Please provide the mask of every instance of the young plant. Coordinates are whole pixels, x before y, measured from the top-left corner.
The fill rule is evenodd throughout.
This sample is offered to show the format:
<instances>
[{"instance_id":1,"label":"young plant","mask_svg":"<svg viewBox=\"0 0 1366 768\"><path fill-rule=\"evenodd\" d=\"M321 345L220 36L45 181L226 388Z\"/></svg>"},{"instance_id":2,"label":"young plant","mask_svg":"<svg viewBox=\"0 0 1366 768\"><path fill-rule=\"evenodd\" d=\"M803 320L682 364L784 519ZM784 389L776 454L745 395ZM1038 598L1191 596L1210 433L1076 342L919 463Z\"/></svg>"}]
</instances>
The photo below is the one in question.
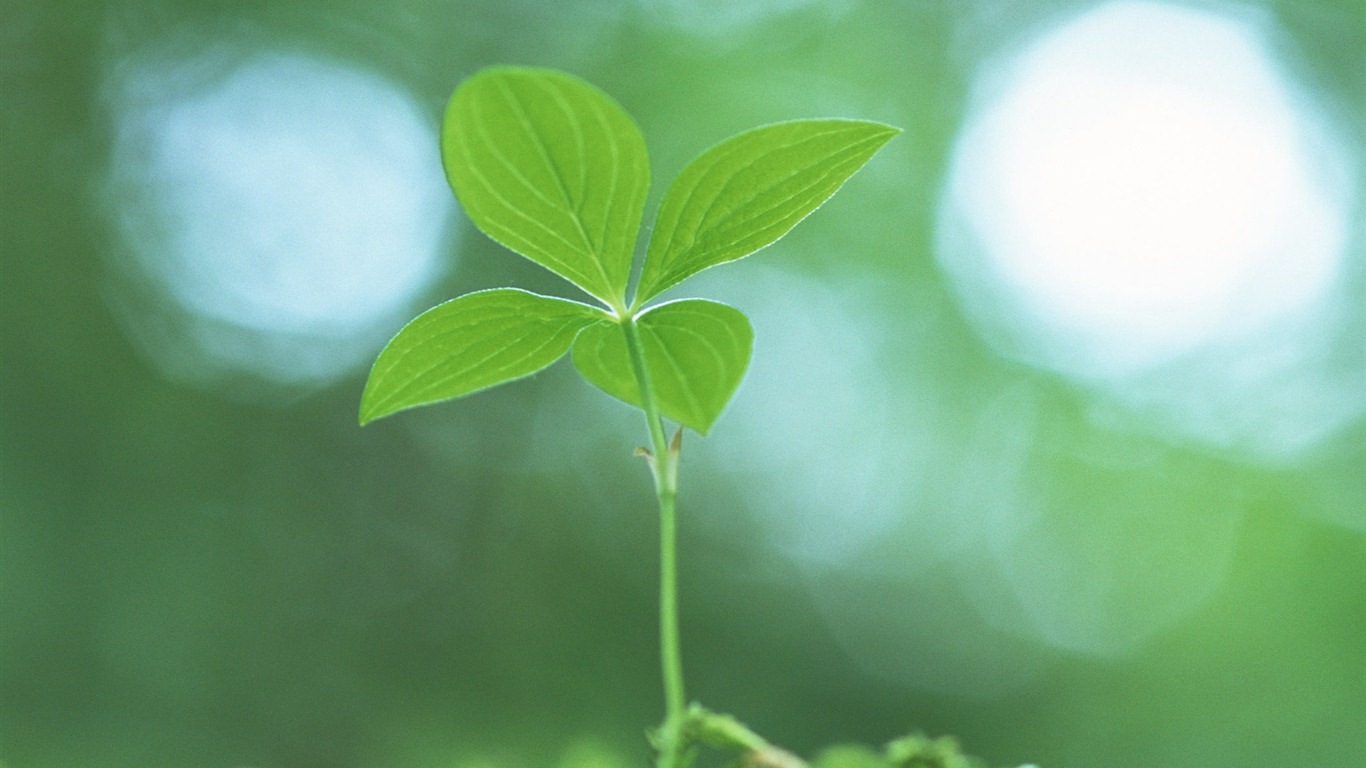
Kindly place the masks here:
<instances>
[{"instance_id":1,"label":"young plant","mask_svg":"<svg viewBox=\"0 0 1366 768\"><path fill-rule=\"evenodd\" d=\"M449 100L440 143L446 176L469 218L490 238L570 281L598 305L505 288L473 292L434 307L401 329L376 359L360 402L361 425L409 408L460 397L541 371L571 350L574 366L591 384L643 411L651 448L639 450L652 472L660 517L660 648L666 717L652 736L659 768L683 768L701 743L741 753L751 766L800 766L805 764L770 745L736 720L687 703L680 655L676 582L676 506L683 427L706 435L741 382L750 358L753 334L748 318L736 308L701 298L648 304L666 290L705 269L745 257L776 241L822 204L901 130L881 123L847 119L796 120L759 127L727 139L696 158L678 176L663 197L633 291L629 290L649 178L645 140L631 117L608 95L574 76L553 70L501 67L481 71L461 84ZM828 765L855 765L847 751ZM906 759L884 765L939 765ZM679 425L670 439L664 420Z\"/></svg>"}]
</instances>

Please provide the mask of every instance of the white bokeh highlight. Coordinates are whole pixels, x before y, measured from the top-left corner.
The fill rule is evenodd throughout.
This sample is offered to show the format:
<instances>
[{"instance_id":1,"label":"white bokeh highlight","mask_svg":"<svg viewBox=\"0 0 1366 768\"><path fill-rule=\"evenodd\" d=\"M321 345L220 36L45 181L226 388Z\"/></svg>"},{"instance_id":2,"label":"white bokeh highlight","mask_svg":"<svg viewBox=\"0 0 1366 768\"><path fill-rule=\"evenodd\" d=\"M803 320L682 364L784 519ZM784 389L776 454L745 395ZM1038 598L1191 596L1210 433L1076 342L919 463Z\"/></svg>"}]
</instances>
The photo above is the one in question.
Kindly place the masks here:
<instances>
[{"instance_id":1,"label":"white bokeh highlight","mask_svg":"<svg viewBox=\"0 0 1366 768\"><path fill-rule=\"evenodd\" d=\"M366 70L296 54L270 51L229 57L209 51L197 57L147 56L121 67L108 89L115 134L106 200L123 248L118 271L143 290L139 299L115 298L135 337L169 376L205 382L226 376L256 378L287 385L315 385L352 371L373 355L443 268L440 262L453 207L440 170L435 120L398 86Z\"/></svg>"},{"instance_id":2,"label":"white bokeh highlight","mask_svg":"<svg viewBox=\"0 0 1366 768\"><path fill-rule=\"evenodd\" d=\"M1104 390L1184 437L1264 457L1283 457L1301 451L1359 414L1365 404L1344 385L1340 367L1318 365L1346 351L1329 347L1344 295L1355 202L1351 160L1308 93L1287 75L1270 45L1268 27L1244 15L1156 2L1113 2L1062 23L981 75L973 111L954 149L939 221L938 256L965 308L990 343L1004 353ZM1275 396L1288 388L1298 391L1292 402Z\"/></svg>"}]
</instances>

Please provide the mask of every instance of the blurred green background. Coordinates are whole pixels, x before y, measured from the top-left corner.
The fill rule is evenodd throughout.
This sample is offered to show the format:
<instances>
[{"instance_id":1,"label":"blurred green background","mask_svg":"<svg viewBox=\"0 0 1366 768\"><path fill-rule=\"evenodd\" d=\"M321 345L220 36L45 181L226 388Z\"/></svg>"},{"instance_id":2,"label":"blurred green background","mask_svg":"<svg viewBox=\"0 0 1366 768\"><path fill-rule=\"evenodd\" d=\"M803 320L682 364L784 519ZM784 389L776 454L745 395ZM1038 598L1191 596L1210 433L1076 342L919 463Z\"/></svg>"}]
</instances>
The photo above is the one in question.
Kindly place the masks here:
<instances>
[{"instance_id":1,"label":"blurred green background","mask_svg":"<svg viewBox=\"0 0 1366 768\"><path fill-rule=\"evenodd\" d=\"M0 57L0 759L9 768L104 766L578 768L646 765L643 730L659 720L653 503L647 473L630 451L645 439L638 415L588 386L563 362L530 380L358 429L355 413L367 366L384 341L418 310L468 290L507 284L573 297L572 288L486 239L466 221L442 183L435 131L450 90L480 66L508 63L562 67L603 87L636 116L651 147L655 200L688 158L731 133L766 121L833 114L879 119L907 129L831 202L772 249L671 292L723 298L751 314L758 334L752 370L712 437L687 440L682 482L682 624L689 693L802 754L836 741L881 742L913 729L952 734L994 764L1076 767L1366 766L1366 239L1360 197L1366 130L1366 5L1359 0L1168 4L818 0L241 2L5 2Z\"/></svg>"}]
</instances>

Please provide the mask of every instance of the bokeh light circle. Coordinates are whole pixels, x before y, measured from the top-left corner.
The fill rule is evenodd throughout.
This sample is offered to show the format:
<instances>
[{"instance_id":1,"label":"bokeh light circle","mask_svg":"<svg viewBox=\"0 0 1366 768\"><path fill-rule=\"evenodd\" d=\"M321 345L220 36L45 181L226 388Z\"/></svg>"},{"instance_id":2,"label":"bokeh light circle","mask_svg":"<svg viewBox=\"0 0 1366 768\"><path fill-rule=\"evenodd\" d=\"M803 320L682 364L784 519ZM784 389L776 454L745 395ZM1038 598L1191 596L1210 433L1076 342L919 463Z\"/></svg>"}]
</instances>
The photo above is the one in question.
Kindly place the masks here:
<instances>
[{"instance_id":1,"label":"bokeh light circle","mask_svg":"<svg viewBox=\"0 0 1366 768\"><path fill-rule=\"evenodd\" d=\"M226 52L212 48L189 55L152 54L129 60L107 86L115 137L103 199L118 236L111 298L131 334L163 372L175 379L209 385L229 377L239 395L243 378L290 386L314 386L351 372L375 352L441 270L440 258L454 207L440 171L434 120L397 85L363 69L299 54L276 51Z\"/></svg>"},{"instance_id":2,"label":"bokeh light circle","mask_svg":"<svg viewBox=\"0 0 1366 768\"><path fill-rule=\"evenodd\" d=\"M1315 364L1344 350L1323 349L1343 297L1354 204L1352 164L1307 90L1284 72L1265 25L1239 14L1157 2L1113 2L1063 22L980 76L976 104L955 146L939 215L938 257L964 307L989 343L1007 355L1104 390L1191 438L1266 455L1294 453L1348 420L1363 407ZM1314 424L1293 403L1254 401L1276 394L1268 382L1290 376L1327 406ZM1186 418L1194 397L1231 413L1258 408L1273 415L1256 423Z\"/></svg>"}]
</instances>

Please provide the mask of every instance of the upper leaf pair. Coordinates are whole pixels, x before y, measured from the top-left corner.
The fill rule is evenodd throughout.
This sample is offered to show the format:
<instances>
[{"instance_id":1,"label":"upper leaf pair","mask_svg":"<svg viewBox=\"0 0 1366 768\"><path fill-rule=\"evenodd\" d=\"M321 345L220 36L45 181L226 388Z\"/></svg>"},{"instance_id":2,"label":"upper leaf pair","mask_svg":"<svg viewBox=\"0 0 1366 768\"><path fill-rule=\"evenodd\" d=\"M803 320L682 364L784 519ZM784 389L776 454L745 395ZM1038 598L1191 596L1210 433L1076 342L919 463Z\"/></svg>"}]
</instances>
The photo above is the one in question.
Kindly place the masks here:
<instances>
[{"instance_id":1,"label":"upper leaf pair","mask_svg":"<svg viewBox=\"0 0 1366 768\"><path fill-rule=\"evenodd\" d=\"M645 302L703 269L744 257L776 241L821 204L900 130L878 123L845 119L802 120L765 126L738 135L706 151L685 169L664 196L632 301L627 304L627 292L649 179L648 155L638 127L618 104L593 86L564 73L545 69L493 68L470 77L454 92L443 122L442 153L446 176L470 219L491 238L560 275L600 301L608 309L506 289L476 293L437 306L400 331L378 358L361 401L361 423L410 407L460 396L542 370L573 346L575 363L585 378L614 396L640 406L642 383L665 416L705 434L730 399L748 364L753 333L742 312L701 298L640 310ZM628 353L622 323L638 328L647 374L643 383Z\"/></svg>"},{"instance_id":2,"label":"upper leaf pair","mask_svg":"<svg viewBox=\"0 0 1366 768\"><path fill-rule=\"evenodd\" d=\"M644 140L634 122L612 98L577 78L552 70L495 67L476 74L457 89L448 106L442 140L446 175L471 220L493 239L557 273L614 309L622 309L649 182L649 164ZM636 306L703 269L746 256L776 241L830 196L900 130L880 123L840 118L777 123L742 133L708 150L681 173L663 199L647 252L635 301Z\"/></svg>"}]
</instances>

